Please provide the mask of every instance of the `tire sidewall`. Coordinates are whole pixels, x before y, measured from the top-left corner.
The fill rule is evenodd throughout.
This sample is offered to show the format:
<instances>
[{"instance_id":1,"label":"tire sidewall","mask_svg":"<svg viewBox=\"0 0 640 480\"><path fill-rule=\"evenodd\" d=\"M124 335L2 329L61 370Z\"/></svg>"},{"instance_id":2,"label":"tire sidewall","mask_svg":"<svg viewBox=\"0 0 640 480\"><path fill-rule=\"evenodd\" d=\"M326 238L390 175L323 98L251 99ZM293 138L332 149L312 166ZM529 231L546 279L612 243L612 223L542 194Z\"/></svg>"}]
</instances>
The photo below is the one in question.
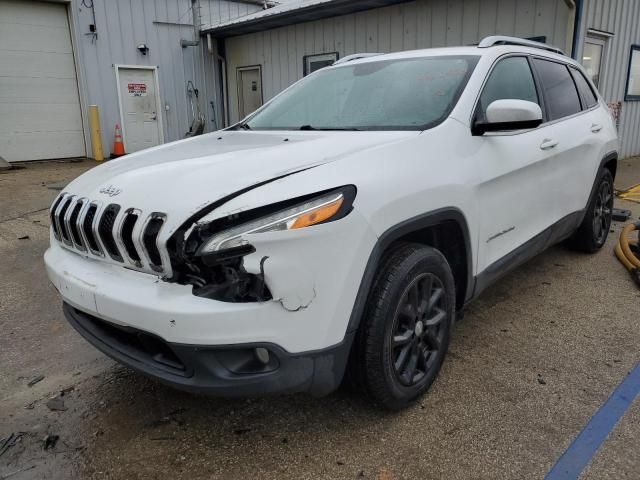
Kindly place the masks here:
<instances>
[{"instance_id":1,"label":"tire sidewall","mask_svg":"<svg viewBox=\"0 0 640 480\"><path fill-rule=\"evenodd\" d=\"M431 248L425 247L417 250L407 257L394 272L398 279L390 286L390 294L382 305L378 305L374 319L378 324L376 330L382 330L382 335L377 335L381 354L378 367L383 373L386 385L391 396L398 401L408 403L420 396L432 384L440 369L448 347L453 319L455 314L455 287L453 278L449 265L441 253ZM397 378L393 365L391 337L398 306L406 288L415 278L424 273L429 273L438 277L444 286L445 291L444 300L447 316L443 323L444 333L440 351L435 363L423 380L416 385L408 386L402 385Z\"/></svg>"},{"instance_id":2,"label":"tire sidewall","mask_svg":"<svg viewBox=\"0 0 640 480\"><path fill-rule=\"evenodd\" d=\"M606 242L611 225L611 219L609 220L609 224L601 243L596 238L596 233L593 228L593 219L596 201L603 183L608 182L609 183L612 195L614 191L613 184L613 178L609 170L605 169L601 169L598 175L595 189L593 193L585 219L589 222L589 233L590 237L589 240L594 250L600 249Z\"/></svg>"}]
</instances>

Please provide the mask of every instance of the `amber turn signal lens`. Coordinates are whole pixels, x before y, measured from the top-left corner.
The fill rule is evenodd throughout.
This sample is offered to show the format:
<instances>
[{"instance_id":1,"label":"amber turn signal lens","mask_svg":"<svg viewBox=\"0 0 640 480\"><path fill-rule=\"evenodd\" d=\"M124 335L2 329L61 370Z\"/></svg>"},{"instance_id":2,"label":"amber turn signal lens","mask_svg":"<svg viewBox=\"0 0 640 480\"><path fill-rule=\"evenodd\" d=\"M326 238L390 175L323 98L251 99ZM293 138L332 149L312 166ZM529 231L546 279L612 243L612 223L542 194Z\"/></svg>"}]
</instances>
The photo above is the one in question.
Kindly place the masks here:
<instances>
[{"instance_id":1,"label":"amber turn signal lens","mask_svg":"<svg viewBox=\"0 0 640 480\"><path fill-rule=\"evenodd\" d=\"M298 216L289 229L295 229L307 227L316 224L320 223L330 218L336 214L340 208L344 200L342 196L339 198L332 202Z\"/></svg>"}]
</instances>

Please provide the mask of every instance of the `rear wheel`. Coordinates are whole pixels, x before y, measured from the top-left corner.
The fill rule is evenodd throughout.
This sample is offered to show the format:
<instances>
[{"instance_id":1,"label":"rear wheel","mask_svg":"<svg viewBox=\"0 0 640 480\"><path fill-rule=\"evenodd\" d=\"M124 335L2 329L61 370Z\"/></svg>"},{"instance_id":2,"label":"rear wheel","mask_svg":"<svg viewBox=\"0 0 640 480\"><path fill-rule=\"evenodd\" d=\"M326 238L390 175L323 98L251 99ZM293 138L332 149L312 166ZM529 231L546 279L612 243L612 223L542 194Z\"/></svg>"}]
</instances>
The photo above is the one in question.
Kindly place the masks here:
<instances>
[{"instance_id":1,"label":"rear wheel","mask_svg":"<svg viewBox=\"0 0 640 480\"><path fill-rule=\"evenodd\" d=\"M425 392L435 379L447 351L455 309L455 293L454 280L449 266L445 258L438 250L415 244L404 244L395 248L385 257L374 283L356 340L352 359L355 372L360 384L373 399L387 408L395 410L408 406Z\"/></svg>"},{"instance_id":2,"label":"rear wheel","mask_svg":"<svg viewBox=\"0 0 640 480\"><path fill-rule=\"evenodd\" d=\"M593 196L590 201L582 223L570 240L570 245L577 250L589 253L597 252L605 243L610 229L612 217L614 198L613 178L610 171L606 169L601 169L598 176L596 187Z\"/></svg>"}]
</instances>

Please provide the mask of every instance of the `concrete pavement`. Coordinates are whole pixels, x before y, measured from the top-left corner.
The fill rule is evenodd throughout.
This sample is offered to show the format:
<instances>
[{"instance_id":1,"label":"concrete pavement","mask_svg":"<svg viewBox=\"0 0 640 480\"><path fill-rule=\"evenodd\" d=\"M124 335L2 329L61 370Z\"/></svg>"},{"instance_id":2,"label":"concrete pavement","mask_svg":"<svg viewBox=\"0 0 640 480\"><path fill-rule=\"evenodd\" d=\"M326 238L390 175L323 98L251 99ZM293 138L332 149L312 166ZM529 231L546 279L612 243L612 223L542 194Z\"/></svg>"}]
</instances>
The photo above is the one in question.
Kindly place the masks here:
<instances>
[{"instance_id":1,"label":"concrete pavement","mask_svg":"<svg viewBox=\"0 0 640 480\"><path fill-rule=\"evenodd\" d=\"M52 478L140 479L145 478L204 479L262 478L267 479L483 479L542 478L623 378L640 360L640 291L611 253L622 224L615 224L605 249L593 256L577 254L559 245L524 265L487 290L467 311L464 319L457 326L446 362L434 386L417 406L393 415L376 409L346 389L323 399L295 396L240 400L213 399L175 391L117 365L87 344L64 320L57 294L46 278L42 257L48 243L48 207L58 191L46 187L73 178L95 164L88 161L80 163L46 163L0 173L0 439L22 431L18 441L0 457L0 476L12 474L11 479ZM583 473L585 479L636 478L640 467L640 405L637 399ZM616 187L640 183L640 158L621 162ZM45 402L64 389L64 411L50 411ZM59 435L56 446L45 451L41 444L46 435ZM640 216L640 205L618 200L618 204ZM28 382L40 376L45 378L29 388Z\"/></svg>"}]
</instances>

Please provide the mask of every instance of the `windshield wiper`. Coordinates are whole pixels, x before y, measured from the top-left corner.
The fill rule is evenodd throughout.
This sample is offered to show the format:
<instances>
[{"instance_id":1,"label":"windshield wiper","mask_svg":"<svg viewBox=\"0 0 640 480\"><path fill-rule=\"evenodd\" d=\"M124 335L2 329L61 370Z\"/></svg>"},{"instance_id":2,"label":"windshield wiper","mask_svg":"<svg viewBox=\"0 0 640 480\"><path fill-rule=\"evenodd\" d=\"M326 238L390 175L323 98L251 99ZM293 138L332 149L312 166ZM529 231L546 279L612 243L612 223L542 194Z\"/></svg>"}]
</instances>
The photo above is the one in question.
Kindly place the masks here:
<instances>
[{"instance_id":1,"label":"windshield wiper","mask_svg":"<svg viewBox=\"0 0 640 480\"><path fill-rule=\"evenodd\" d=\"M239 123L232 128L237 129L251 130L251 127L247 124L249 123Z\"/></svg>"},{"instance_id":2,"label":"windshield wiper","mask_svg":"<svg viewBox=\"0 0 640 480\"><path fill-rule=\"evenodd\" d=\"M353 127L334 127L328 128L314 127L311 125L306 124L308 125L302 125L299 129L299 130L308 131L360 131L360 129Z\"/></svg>"}]
</instances>

